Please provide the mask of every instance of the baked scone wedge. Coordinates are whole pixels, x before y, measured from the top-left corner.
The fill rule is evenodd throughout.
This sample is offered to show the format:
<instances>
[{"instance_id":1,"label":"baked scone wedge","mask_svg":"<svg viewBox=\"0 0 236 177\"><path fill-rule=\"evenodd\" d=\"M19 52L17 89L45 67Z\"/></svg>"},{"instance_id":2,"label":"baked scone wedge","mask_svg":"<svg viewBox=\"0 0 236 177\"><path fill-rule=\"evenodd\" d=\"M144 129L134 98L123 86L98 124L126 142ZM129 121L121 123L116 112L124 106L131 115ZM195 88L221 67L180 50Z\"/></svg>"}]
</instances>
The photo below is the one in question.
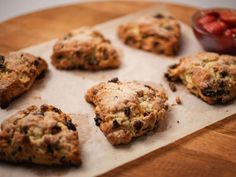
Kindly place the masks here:
<instances>
[{"instance_id":1,"label":"baked scone wedge","mask_svg":"<svg viewBox=\"0 0 236 177\"><path fill-rule=\"evenodd\" d=\"M95 105L95 110L96 116L94 119L96 124L104 134L111 144L115 145L122 144L126 144L130 142L133 138L140 136L157 127L159 121L164 119L168 107L166 103L167 98L164 92L160 91L149 86L135 81L127 82L121 82L116 78L115 78L107 82L103 82L99 84L94 86L88 90L85 97L87 101Z\"/></svg>"},{"instance_id":2,"label":"baked scone wedge","mask_svg":"<svg viewBox=\"0 0 236 177\"><path fill-rule=\"evenodd\" d=\"M168 71L165 75L169 81L174 81L181 80L190 92L196 95L209 104L224 103L228 102L236 97L236 57L228 55L220 55L216 53L200 52L192 56L188 56L181 58L179 63L169 67Z\"/></svg>"},{"instance_id":3,"label":"baked scone wedge","mask_svg":"<svg viewBox=\"0 0 236 177\"><path fill-rule=\"evenodd\" d=\"M4 56L2 54L0 57L0 107L3 108L7 107L11 101L25 92L29 90L37 78L41 78L47 69L48 67L46 61L39 57L36 57L28 53L20 52L12 52Z\"/></svg>"},{"instance_id":4,"label":"baked scone wedge","mask_svg":"<svg viewBox=\"0 0 236 177\"><path fill-rule=\"evenodd\" d=\"M66 35L61 39L57 41L53 48L53 53L51 57L52 64L58 69L63 69L68 70L73 69L96 70L108 69L117 68L120 66L120 61L118 53L115 48L111 44L111 42L107 39L98 31L92 28L88 27L82 27L78 29L73 31Z\"/></svg>"},{"instance_id":5,"label":"baked scone wedge","mask_svg":"<svg viewBox=\"0 0 236 177\"><path fill-rule=\"evenodd\" d=\"M78 133L76 126L72 123L72 119L67 115L57 108L53 106L49 105L43 105L39 107L33 105L19 112L7 119L1 124L0 139L0 160L4 161L15 162L25 162L46 165L78 165L81 163L79 146Z\"/></svg>"},{"instance_id":6,"label":"baked scone wedge","mask_svg":"<svg viewBox=\"0 0 236 177\"><path fill-rule=\"evenodd\" d=\"M177 20L172 17L163 16L162 14L159 14L155 16L148 16L142 17L134 21L124 24L120 25L118 31L118 35L121 40L126 44L132 47L158 54L162 54L170 56L176 55L179 50L180 46L180 41L181 33L180 26Z\"/></svg>"}]
</instances>

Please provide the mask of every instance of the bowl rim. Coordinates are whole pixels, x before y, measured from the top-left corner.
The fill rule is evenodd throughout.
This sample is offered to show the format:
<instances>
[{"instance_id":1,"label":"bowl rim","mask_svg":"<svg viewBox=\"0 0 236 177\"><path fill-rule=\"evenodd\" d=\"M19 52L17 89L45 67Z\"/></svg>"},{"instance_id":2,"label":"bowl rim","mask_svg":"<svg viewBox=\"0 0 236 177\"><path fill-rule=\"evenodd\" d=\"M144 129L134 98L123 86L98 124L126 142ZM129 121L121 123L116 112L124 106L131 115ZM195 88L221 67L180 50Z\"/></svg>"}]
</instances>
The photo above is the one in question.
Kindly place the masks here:
<instances>
[{"instance_id":1,"label":"bowl rim","mask_svg":"<svg viewBox=\"0 0 236 177\"><path fill-rule=\"evenodd\" d=\"M207 12L223 11L227 10L225 11L232 11L236 13L236 9L225 8L215 7L213 8L206 8L200 9L195 12L194 13L191 17L191 24L192 28L204 35L206 36L213 37L219 37L217 38L221 37L221 36L214 34L209 33L198 26L197 23L196 19L202 15L203 14ZM224 37L228 38L226 37L232 38L236 38L232 36L224 36Z\"/></svg>"}]
</instances>

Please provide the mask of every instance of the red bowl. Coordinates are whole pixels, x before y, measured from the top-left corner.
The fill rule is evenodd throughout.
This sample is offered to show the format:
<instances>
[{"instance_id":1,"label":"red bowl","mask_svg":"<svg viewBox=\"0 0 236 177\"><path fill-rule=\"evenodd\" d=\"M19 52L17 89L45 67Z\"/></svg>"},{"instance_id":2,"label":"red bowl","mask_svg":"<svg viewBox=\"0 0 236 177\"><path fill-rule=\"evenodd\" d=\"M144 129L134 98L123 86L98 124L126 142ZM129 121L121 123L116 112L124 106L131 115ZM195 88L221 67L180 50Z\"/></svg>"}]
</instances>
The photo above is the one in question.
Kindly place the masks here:
<instances>
[{"instance_id":1,"label":"red bowl","mask_svg":"<svg viewBox=\"0 0 236 177\"><path fill-rule=\"evenodd\" d=\"M231 11L235 13L236 13L236 11L231 9L215 8L213 9L205 9L197 11L192 17L192 28L195 35L198 40L202 46L206 51L215 52L223 54L231 54L236 55L236 35L228 36L223 35L225 34L212 34L206 31L198 22L199 19L207 14L214 12L225 11Z\"/></svg>"}]
</instances>

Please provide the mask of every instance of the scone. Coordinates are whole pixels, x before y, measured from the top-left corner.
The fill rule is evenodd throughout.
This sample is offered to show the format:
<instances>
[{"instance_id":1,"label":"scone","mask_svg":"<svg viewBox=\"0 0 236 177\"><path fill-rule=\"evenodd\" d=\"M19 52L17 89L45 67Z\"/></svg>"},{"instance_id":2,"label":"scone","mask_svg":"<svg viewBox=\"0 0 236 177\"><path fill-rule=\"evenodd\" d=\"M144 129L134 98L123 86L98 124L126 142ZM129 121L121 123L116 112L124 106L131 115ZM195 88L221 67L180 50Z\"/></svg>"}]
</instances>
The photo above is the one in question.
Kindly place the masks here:
<instances>
[{"instance_id":1,"label":"scone","mask_svg":"<svg viewBox=\"0 0 236 177\"><path fill-rule=\"evenodd\" d=\"M0 107L3 108L7 107L10 102L15 98L30 89L36 79L40 77L44 74L47 69L47 63L42 59L38 57L36 57L30 54L21 52L13 52L4 56L0 56Z\"/></svg>"},{"instance_id":2,"label":"scone","mask_svg":"<svg viewBox=\"0 0 236 177\"><path fill-rule=\"evenodd\" d=\"M154 17L150 16L143 17L135 21L125 24L121 25L118 30L118 34L120 39L126 44L132 47L152 52L158 54L162 54L171 56L177 54L178 50L179 50L181 33L180 32L180 26L177 20L172 17L167 17L159 14Z\"/></svg>"},{"instance_id":3,"label":"scone","mask_svg":"<svg viewBox=\"0 0 236 177\"><path fill-rule=\"evenodd\" d=\"M96 124L101 130L109 141L111 143L114 145L122 144L126 144L130 142L134 137L140 136L157 127L159 121L164 119L168 107L166 103L167 98L164 92L160 91L149 86L135 81L127 82L121 82L116 78L115 78L107 82L103 82L94 86L88 90L85 97L87 101L95 105L95 110L96 116L94 119Z\"/></svg>"},{"instance_id":4,"label":"scone","mask_svg":"<svg viewBox=\"0 0 236 177\"><path fill-rule=\"evenodd\" d=\"M58 69L67 69L65 70L74 69L96 70L109 69L116 68L120 66L120 62L118 53L112 45L110 41L105 38L101 33L97 31L92 28L86 27L82 27L78 29L71 32L58 41L56 43L53 48L53 53L51 58L52 64Z\"/></svg>"},{"instance_id":5,"label":"scone","mask_svg":"<svg viewBox=\"0 0 236 177\"><path fill-rule=\"evenodd\" d=\"M36 106L31 106L26 109L21 111L7 119L1 124L0 139L0 160L4 161L17 162L26 162L45 165L79 165L81 161L80 160L80 156L78 134L76 127L72 122L71 118L56 107L49 105L43 105L39 108Z\"/></svg>"},{"instance_id":6,"label":"scone","mask_svg":"<svg viewBox=\"0 0 236 177\"><path fill-rule=\"evenodd\" d=\"M214 53L201 52L194 55L181 58L179 64L174 64L176 65L171 66L166 74L167 79L171 81L175 81L180 79L185 85L190 92L196 95L206 102L210 104L222 103L226 103L235 98L236 96L236 57L227 55L221 55Z\"/></svg>"}]
</instances>

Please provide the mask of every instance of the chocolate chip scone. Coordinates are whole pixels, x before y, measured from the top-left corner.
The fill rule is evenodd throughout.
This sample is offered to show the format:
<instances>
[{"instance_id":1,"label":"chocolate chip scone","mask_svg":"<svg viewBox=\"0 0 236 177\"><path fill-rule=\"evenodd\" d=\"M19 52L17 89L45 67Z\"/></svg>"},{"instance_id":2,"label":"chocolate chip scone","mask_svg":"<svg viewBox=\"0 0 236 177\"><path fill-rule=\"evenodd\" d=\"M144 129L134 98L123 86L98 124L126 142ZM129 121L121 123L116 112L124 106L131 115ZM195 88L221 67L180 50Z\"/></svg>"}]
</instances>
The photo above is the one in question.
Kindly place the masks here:
<instances>
[{"instance_id":1,"label":"chocolate chip scone","mask_svg":"<svg viewBox=\"0 0 236 177\"><path fill-rule=\"evenodd\" d=\"M180 26L177 20L172 17L167 17L159 14L154 17L150 16L140 18L136 21L121 25L118 30L118 34L121 40L126 44L132 47L152 52L158 54L173 55L177 54L178 50L179 50L181 33L180 32Z\"/></svg>"},{"instance_id":2,"label":"chocolate chip scone","mask_svg":"<svg viewBox=\"0 0 236 177\"><path fill-rule=\"evenodd\" d=\"M133 81L131 82L121 82L116 78L107 82L103 82L99 84L94 86L88 90L85 97L87 101L95 105L95 110L96 116L94 119L96 124L101 130L110 142L114 145L122 144L126 144L130 142L134 137L140 136L157 127L159 121L165 118L166 111L168 107L166 103L167 98L164 92L162 92L147 85Z\"/></svg>"},{"instance_id":3,"label":"chocolate chip scone","mask_svg":"<svg viewBox=\"0 0 236 177\"><path fill-rule=\"evenodd\" d=\"M222 103L226 103L235 98L236 96L236 57L227 55L221 55L214 53L201 52L194 55L181 58L179 63L174 65L170 67L165 75L169 81L176 81L180 79L185 85L190 92L196 95L206 102L210 104Z\"/></svg>"},{"instance_id":4,"label":"chocolate chip scone","mask_svg":"<svg viewBox=\"0 0 236 177\"><path fill-rule=\"evenodd\" d=\"M56 107L49 105L43 105L39 108L33 105L24 110L20 111L16 114L7 119L1 124L0 139L0 160L14 162L26 162L45 165L79 165L81 161L80 156L78 134L76 127L72 122L71 118Z\"/></svg>"},{"instance_id":5,"label":"chocolate chip scone","mask_svg":"<svg viewBox=\"0 0 236 177\"><path fill-rule=\"evenodd\" d=\"M30 89L36 79L42 76L43 76L43 74L47 69L47 63L42 59L38 57L36 57L30 54L21 52L13 52L4 56L0 56L0 107L3 108L7 107L10 102L15 98Z\"/></svg>"},{"instance_id":6,"label":"chocolate chip scone","mask_svg":"<svg viewBox=\"0 0 236 177\"><path fill-rule=\"evenodd\" d=\"M97 31L92 28L87 27L83 27L78 29L71 32L65 36L56 43L53 48L53 53L51 58L52 60L52 64L58 69L78 69L93 70L97 70L117 68L120 66L120 62L118 53L112 45L110 41L105 38L101 33Z\"/></svg>"}]
</instances>

